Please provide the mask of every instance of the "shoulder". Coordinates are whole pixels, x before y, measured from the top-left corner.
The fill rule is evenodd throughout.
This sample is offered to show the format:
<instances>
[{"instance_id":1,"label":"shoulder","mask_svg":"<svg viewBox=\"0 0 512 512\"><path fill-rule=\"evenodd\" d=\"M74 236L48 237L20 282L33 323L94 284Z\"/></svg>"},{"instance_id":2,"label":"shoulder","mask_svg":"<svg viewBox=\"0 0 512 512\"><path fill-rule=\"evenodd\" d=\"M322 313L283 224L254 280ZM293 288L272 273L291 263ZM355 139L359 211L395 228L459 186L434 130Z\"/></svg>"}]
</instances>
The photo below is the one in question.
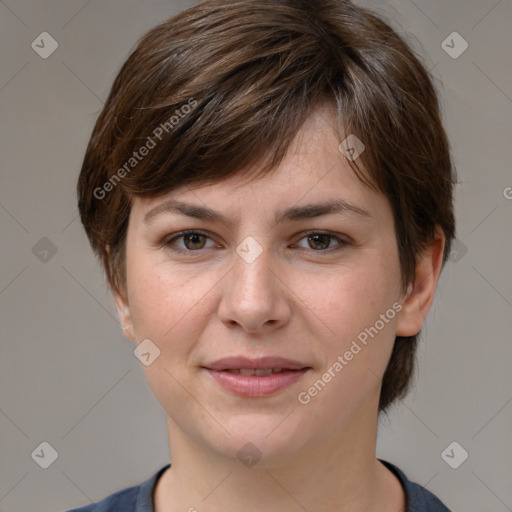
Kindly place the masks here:
<instances>
[{"instance_id":1,"label":"shoulder","mask_svg":"<svg viewBox=\"0 0 512 512\"><path fill-rule=\"evenodd\" d=\"M139 494L140 486L133 486L114 493L106 497L99 502L70 510L67 512L113 512L122 511L131 512L136 510L135 505L136 505L137 495Z\"/></svg>"},{"instance_id":2,"label":"shoulder","mask_svg":"<svg viewBox=\"0 0 512 512\"><path fill-rule=\"evenodd\" d=\"M161 474L171 465L167 465L161 469L147 480L141 484L125 488L108 496L96 503L69 510L66 512L154 512L153 501L153 491L157 481Z\"/></svg>"},{"instance_id":3,"label":"shoulder","mask_svg":"<svg viewBox=\"0 0 512 512\"><path fill-rule=\"evenodd\" d=\"M418 484L410 481L402 471L396 466L384 460L379 459L388 469L394 473L401 483L404 489L406 497L406 512L452 512L435 495Z\"/></svg>"}]
</instances>

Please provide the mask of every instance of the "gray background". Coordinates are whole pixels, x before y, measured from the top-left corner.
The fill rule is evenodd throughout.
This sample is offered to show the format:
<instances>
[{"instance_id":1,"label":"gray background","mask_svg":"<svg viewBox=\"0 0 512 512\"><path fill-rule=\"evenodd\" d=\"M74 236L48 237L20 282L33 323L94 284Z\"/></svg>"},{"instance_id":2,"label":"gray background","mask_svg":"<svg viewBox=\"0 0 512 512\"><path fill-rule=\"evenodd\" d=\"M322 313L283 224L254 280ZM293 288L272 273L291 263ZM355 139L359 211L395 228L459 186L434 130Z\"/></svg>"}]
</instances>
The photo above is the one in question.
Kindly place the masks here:
<instances>
[{"instance_id":1,"label":"gray background","mask_svg":"<svg viewBox=\"0 0 512 512\"><path fill-rule=\"evenodd\" d=\"M0 200L1 245L0 301L2 324L0 370L0 511L56 511L91 502L124 487L142 482L169 461L164 414L147 386L132 343L123 338L99 263L95 261L77 215L75 185L88 137L118 69L138 39L148 29L191 4L187 1L85 0L0 0L0 131L1 177ZM512 175L510 171L512 94L511 73L512 0L392 0L385 2L360 2L390 16L393 25L409 39L437 78L460 181L457 192L458 241L450 262L445 267L419 350L420 367L413 392L381 422L377 455L397 464L411 478L436 493L453 511L496 512L512 510L512 455L511 316L512 308L511 249ZM455 440L470 454L458 469L452 469L440 455ZM470 44L459 58L450 57L440 44L455 30ZM30 454L45 440L58 452L58 459L44 470ZM58 49L45 60L30 46L46 30L58 43ZM461 48L459 40L449 41L455 52ZM458 447L452 459L461 456Z\"/></svg>"}]
</instances>

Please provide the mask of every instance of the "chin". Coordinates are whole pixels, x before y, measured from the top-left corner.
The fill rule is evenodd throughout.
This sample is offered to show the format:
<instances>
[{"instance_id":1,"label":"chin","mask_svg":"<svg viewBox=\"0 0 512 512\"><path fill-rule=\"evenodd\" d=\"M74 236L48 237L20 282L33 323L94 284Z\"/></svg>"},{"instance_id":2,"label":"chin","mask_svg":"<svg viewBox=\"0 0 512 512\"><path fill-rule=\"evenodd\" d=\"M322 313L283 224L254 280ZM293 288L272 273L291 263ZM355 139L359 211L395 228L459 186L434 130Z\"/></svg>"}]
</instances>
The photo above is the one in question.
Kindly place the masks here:
<instances>
[{"instance_id":1,"label":"chin","mask_svg":"<svg viewBox=\"0 0 512 512\"><path fill-rule=\"evenodd\" d=\"M286 414L279 418L270 417L266 420L259 415L252 422L245 418L241 421L231 421L227 429L232 435L225 434L221 439L211 439L205 440L217 454L240 463L250 469L269 469L281 467L290 464L307 442L304 430L299 431L291 421L287 425Z\"/></svg>"}]
</instances>

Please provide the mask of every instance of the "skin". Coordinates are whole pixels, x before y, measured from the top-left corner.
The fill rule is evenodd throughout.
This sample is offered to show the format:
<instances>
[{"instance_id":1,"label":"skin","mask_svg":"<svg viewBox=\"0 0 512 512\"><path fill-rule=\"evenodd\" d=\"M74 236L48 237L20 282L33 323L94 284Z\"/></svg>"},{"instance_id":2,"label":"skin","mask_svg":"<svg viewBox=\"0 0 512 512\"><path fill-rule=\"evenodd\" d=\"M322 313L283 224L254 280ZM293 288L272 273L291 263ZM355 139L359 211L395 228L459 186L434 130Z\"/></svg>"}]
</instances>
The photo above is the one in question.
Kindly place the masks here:
<instances>
[{"instance_id":1,"label":"skin","mask_svg":"<svg viewBox=\"0 0 512 512\"><path fill-rule=\"evenodd\" d=\"M154 495L156 512L193 510L214 512L227 510L296 512L301 511L397 512L405 508L404 492L397 478L375 458L380 387L396 335L409 336L419 332L431 305L442 264L444 237L441 232L418 260L416 279L405 294L401 294L399 261L391 207L384 195L368 189L356 176L338 147L341 142L333 112L323 107L312 114L295 139L286 158L273 173L257 180L241 174L217 184L178 190L157 198L137 198L133 201L127 234L126 261L126 292L114 294L125 336L139 343L148 337L159 348L160 356L143 369L149 385L166 413L172 465L158 481ZM274 395L263 398L241 398L221 388L200 365L231 355L261 356L276 355L295 359L313 368L300 381ZM398 301L403 309L306 405L299 403L298 394L309 389L351 345L352 341ZM287 207L341 198L368 211L371 218L347 212L275 224L273 214ZM190 204L206 206L226 215L233 226L168 212L155 215L148 225L143 218L151 209L173 198ZM250 235L262 247L262 253L250 264L237 254L236 247ZM249 469L237 457L237 452L249 441L263 454L257 464ZM307 230L327 231L349 242L341 245L335 238L308 239ZM170 239L186 229L197 229L207 233L205 237ZM172 252L171 247L188 250L187 254Z\"/></svg>"}]
</instances>

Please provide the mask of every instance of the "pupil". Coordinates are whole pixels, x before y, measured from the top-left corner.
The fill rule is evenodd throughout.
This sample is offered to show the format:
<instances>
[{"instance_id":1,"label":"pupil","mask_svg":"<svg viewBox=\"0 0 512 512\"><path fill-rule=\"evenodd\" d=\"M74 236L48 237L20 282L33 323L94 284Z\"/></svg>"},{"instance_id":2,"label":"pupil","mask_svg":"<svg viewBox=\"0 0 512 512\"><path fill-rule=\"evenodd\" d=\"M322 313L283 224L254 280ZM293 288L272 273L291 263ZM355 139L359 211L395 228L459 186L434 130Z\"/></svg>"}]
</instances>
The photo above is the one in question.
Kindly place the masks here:
<instances>
[{"instance_id":1,"label":"pupil","mask_svg":"<svg viewBox=\"0 0 512 512\"><path fill-rule=\"evenodd\" d=\"M189 234L187 240L190 241L192 240L192 245L195 245L196 243L200 243L198 244L201 245L200 242L199 242L196 240L202 236L203 235L197 234ZM195 248L197 248L196 246Z\"/></svg>"},{"instance_id":2,"label":"pupil","mask_svg":"<svg viewBox=\"0 0 512 512\"><path fill-rule=\"evenodd\" d=\"M327 239L327 244L322 244L320 241L320 245L325 247L321 247L323 248L327 247L329 245L329 241L328 243L329 236L324 234L314 234L316 235L311 235L309 238L314 240L314 245L317 245L318 239L318 238L322 239L323 238L325 242Z\"/></svg>"}]
</instances>

